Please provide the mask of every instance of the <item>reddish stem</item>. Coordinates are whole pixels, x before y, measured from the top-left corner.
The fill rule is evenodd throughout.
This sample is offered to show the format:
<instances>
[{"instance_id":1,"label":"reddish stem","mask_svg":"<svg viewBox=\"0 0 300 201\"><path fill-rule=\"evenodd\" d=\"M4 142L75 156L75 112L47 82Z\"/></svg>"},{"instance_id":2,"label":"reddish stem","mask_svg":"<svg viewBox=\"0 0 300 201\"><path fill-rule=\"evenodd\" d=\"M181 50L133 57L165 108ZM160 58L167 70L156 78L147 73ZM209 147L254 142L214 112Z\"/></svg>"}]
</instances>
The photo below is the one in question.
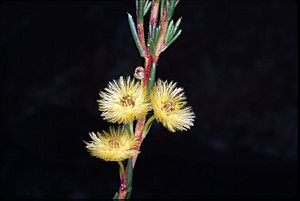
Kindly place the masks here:
<instances>
[{"instance_id":1,"label":"reddish stem","mask_svg":"<svg viewBox=\"0 0 300 201\"><path fill-rule=\"evenodd\" d=\"M158 51L156 51L157 56L151 56L149 52L149 48L146 46L145 42L144 29L143 22L137 24L137 28L139 40L144 51L144 57L145 61L144 66L145 69L144 74L144 86L146 90L147 88L152 65L153 63L157 63L159 56L160 52L159 51L162 46L164 41L165 36L168 24L167 20L166 19L166 9L164 9L163 18L160 24L162 27L162 29L158 39L158 43L156 48ZM140 148L142 141L143 130L145 125L146 117L147 116L142 116L137 121L134 135L138 142L137 150L140 150ZM119 194L118 198L121 199L125 199L127 194L127 188L126 183L128 178L127 177L127 167L121 177L121 184L119 190ZM151 15L149 23L156 26L157 20L158 10L159 4L159 0L153 0L152 5ZM131 158L132 160L132 168L134 168L138 155L136 155Z\"/></svg>"},{"instance_id":2,"label":"reddish stem","mask_svg":"<svg viewBox=\"0 0 300 201\"><path fill-rule=\"evenodd\" d=\"M156 26L158 13L159 1L160 0L154 0L153 2L152 0L152 5L150 19L149 24L154 25L152 26Z\"/></svg>"},{"instance_id":3,"label":"reddish stem","mask_svg":"<svg viewBox=\"0 0 300 201\"><path fill-rule=\"evenodd\" d=\"M121 183L119 188L119 192L118 199L124 199L126 198L127 190L126 192L127 188L126 185L127 179L127 175L125 170L124 172L121 179Z\"/></svg>"},{"instance_id":4,"label":"reddish stem","mask_svg":"<svg viewBox=\"0 0 300 201\"><path fill-rule=\"evenodd\" d=\"M168 26L167 16L166 7L163 11L163 16L160 23L161 27L161 31L157 42L156 50L156 54L158 55L160 54L160 50L161 50L164 44L164 41Z\"/></svg>"},{"instance_id":5,"label":"reddish stem","mask_svg":"<svg viewBox=\"0 0 300 201\"><path fill-rule=\"evenodd\" d=\"M144 28L143 22L137 24L137 28L139 40L141 44L142 48L144 51L144 55L146 56L148 55L148 51L146 46L145 43Z\"/></svg>"}]
</instances>

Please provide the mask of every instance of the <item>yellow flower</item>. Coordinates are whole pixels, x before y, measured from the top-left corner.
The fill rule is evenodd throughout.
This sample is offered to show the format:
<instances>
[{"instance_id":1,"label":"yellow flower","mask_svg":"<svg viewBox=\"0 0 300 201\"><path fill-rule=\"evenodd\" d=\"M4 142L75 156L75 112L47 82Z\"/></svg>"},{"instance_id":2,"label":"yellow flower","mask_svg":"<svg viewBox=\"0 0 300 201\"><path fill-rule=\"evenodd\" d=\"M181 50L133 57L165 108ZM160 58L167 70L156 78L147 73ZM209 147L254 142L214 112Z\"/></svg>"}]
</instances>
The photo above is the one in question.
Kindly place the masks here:
<instances>
[{"instance_id":1,"label":"yellow flower","mask_svg":"<svg viewBox=\"0 0 300 201\"><path fill-rule=\"evenodd\" d=\"M116 128L110 127L108 132L103 131L102 133L97 132L97 134L96 134L92 132L90 134L92 141L88 142L84 142L86 143L86 147L92 156L102 159L106 161L121 161L131 157L139 153L136 149L138 143L133 136L129 136L126 130L122 127L118 127Z\"/></svg>"},{"instance_id":2,"label":"yellow flower","mask_svg":"<svg viewBox=\"0 0 300 201\"><path fill-rule=\"evenodd\" d=\"M99 110L102 111L101 116L106 120L113 123L129 123L143 115L146 115L151 108L151 106L148 102L145 92L142 87L140 82L136 82L129 77L128 76L126 80L121 76L118 81L113 80L113 82L109 82L108 86L104 92L100 92L100 98L102 99L98 100L99 106Z\"/></svg>"},{"instance_id":3,"label":"yellow flower","mask_svg":"<svg viewBox=\"0 0 300 201\"><path fill-rule=\"evenodd\" d=\"M171 81L170 83L158 79L156 84L151 94L151 102L154 112L155 118L160 122L170 131L173 132L180 130L181 131L186 130L193 126L193 122L195 117L194 113L191 107L186 106L186 98L184 95L182 88L176 88L176 83Z\"/></svg>"}]
</instances>

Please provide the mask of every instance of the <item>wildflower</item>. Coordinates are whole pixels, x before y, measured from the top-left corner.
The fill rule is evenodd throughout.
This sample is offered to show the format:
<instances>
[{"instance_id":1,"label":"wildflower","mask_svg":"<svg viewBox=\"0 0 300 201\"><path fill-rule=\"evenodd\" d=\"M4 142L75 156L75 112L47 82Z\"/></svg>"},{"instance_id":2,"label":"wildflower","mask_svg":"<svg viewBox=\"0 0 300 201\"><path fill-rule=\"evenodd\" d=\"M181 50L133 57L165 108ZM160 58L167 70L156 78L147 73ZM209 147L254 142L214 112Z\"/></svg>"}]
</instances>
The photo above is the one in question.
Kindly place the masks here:
<instances>
[{"instance_id":1,"label":"wildflower","mask_svg":"<svg viewBox=\"0 0 300 201\"><path fill-rule=\"evenodd\" d=\"M109 82L108 86L104 91L99 94L102 99L98 100L99 106L99 110L102 111L101 116L106 120L113 123L127 123L131 122L136 119L137 119L141 116L146 115L151 108L147 98L145 92L142 87L140 82L136 82L135 80L131 80L128 76L126 80L121 76L118 81L113 80L113 82Z\"/></svg>"},{"instance_id":2,"label":"wildflower","mask_svg":"<svg viewBox=\"0 0 300 201\"><path fill-rule=\"evenodd\" d=\"M169 131L174 132L178 130L182 131L190 128L193 124L195 116L193 112L191 107L186 106L186 98L184 95L182 88L176 88L176 83L171 81L170 83L158 79L156 84L151 95L151 102L154 112L155 117L158 121L162 123L164 127L166 127Z\"/></svg>"},{"instance_id":3,"label":"wildflower","mask_svg":"<svg viewBox=\"0 0 300 201\"><path fill-rule=\"evenodd\" d=\"M103 133L101 133L97 132L97 134L93 133L94 132L90 133L90 138L91 136L92 141L88 142L84 142L86 143L86 147L92 156L102 159L106 161L121 161L131 157L139 153L136 149L138 143L133 136L128 135L127 131L122 127L116 127L118 128L110 127L109 132L103 131Z\"/></svg>"}]
</instances>

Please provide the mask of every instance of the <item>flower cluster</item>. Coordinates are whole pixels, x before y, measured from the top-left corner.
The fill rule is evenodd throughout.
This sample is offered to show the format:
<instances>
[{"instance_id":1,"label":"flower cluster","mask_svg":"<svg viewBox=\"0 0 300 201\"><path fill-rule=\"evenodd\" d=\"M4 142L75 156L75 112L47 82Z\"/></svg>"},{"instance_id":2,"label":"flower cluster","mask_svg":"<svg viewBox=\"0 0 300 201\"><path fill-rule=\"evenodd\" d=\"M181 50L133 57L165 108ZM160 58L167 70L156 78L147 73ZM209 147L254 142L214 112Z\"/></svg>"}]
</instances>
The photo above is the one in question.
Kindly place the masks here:
<instances>
[{"instance_id":1,"label":"flower cluster","mask_svg":"<svg viewBox=\"0 0 300 201\"><path fill-rule=\"evenodd\" d=\"M125 79L121 76L118 80L114 80L107 85L109 86L103 90L105 91L100 92L100 101L98 99L99 109L102 113L101 116L109 122L127 125L131 124L142 116L145 116L152 110L155 119L171 132L184 131L190 128L193 124L195 116L190 106L187 106L186 98L183 91L183 88L177 87L175 82L169 82L158 79L153 89L148 96L145 89L142 85L142 82L134 80L129 77ZM135 138L123 127L119 127L116 129L110 128L109 132L97 133L97 136L93 133L90 134L92 141L88 143L86 147L90 151L91 155L107 161L122 161L139 153L135 148L137 145Z\"/></svg>"}]
</instances>

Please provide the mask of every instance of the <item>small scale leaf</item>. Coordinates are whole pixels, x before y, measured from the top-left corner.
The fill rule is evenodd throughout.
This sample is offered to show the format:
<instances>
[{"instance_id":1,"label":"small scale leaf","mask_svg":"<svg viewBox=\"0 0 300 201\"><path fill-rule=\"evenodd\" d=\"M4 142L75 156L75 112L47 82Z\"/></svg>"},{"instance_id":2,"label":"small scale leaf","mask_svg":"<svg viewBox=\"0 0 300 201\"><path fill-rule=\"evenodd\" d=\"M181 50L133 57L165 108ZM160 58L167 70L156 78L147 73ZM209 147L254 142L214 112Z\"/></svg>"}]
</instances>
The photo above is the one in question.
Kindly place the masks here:
<instances>
[{"instance_id":1,"label":"small scale leaf","mask_svg":"<svg viewBox=\"0 0 300 201\"><path fill-rule=\"evenodd\" d=\"M178 1L175 1L175 7L176 7L180 0L176 0Z\"/></svg>"}]
</instances>

